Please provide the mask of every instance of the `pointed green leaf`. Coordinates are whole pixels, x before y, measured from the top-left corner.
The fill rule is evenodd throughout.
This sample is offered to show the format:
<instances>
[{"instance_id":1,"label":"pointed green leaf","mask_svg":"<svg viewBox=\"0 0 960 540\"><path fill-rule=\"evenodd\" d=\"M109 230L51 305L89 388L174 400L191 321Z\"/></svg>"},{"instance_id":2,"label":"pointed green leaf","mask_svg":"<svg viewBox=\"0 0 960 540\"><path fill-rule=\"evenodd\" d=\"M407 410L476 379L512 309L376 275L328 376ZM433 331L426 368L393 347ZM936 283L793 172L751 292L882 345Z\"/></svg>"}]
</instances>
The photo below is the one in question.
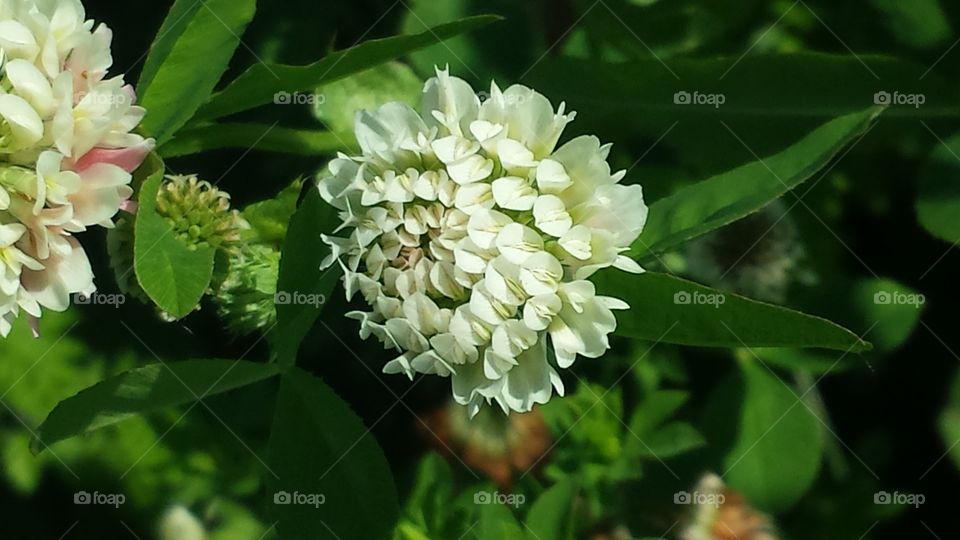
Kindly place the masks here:
<instances>
[{"instance_id":1,"label":"pointed green leaf","mask_svg":"<svg viewBox=\"0 0 960 540\"><path fill-rule=\"evenodd\" d=\"M559 482L541 494L533 504L525 519L526 532L529 540L572 540L574 536L572 520L574 499L577 493L577 486L572 479L567 478Z\"/></svg>"},{"instance_id":2,"label":"pointed green leaf","mask_svg":"<svg viewBox=\"0 0 960 540\"><path fill-rule=\"evenodd\" d=\"M154 364L134 369L106 379L60 402L51 412L37 431L38 441L44 448L64 439L83 434L120 422L132 416L192 402L254 383L276 375L278 371L277 364L264 364L238 360L193 360L180 362Z\"/></svg>"},{"instance_id":3,"label":"pointed green leaf","mask_svg":"<svg viewBox=\"0 0 960 540\"><path fill-rule=\"evenodd\" d=\"M281 383L268 452L268 463L272 474L267 474L269 514L276 520L281 539L386 540L390 538L398 513L397 495L388 463L372 435L344 401L320 380L294 367L282 375Z\"/></svg>"},{"instance_id":4,"label":"pointed green leaf","mask_svg":"<svg viewBox=\"0 0 960 540\"><path fill-rule=\"evenodd\" d=\"M162 144L190 119L201 105L207 100L229 63L244 31L255 14L256 0L178 0L164 24L147 60L140 90L140 103L148 112L142 124L143 130Z\"/></svg>"},{"instance_id":5,"label":"pointed green leaf","mask_svg":"<svg viewBox=\"0 0 960 540\"><path fill-rule=\"evenodd\" d=\"M277 301L277 325L269 337L275 355L283 364L293 364L301 342L320 314L342 271L337 263L321 271L320 265L330 252L329 246L321 241L321 234L332 232L338 224L337 211L323 201L314 185L309 187L300 207L291 219L283 245L278 284Z\"/></svg>"},{"instance_id":6,"label":"pointed green leaf","mask_svg":"<svg viewBox=\"0 0 960 540\"><path fill-rule=\"evenodd\" d=\"M862 112L841 117L826 123L792 146L782 152L690 186L652 204L644 231L632 247L630 254L635 258L647 260L686 241L728 224L756 211L801 184L830 162L843 147L865 132L882 109L872 108Z\"/></svg>"},{"instance_id":7,"label":"pointed green leaf","mask_svg":"<svg viewBox=\"0 0 960 540\"><path fill-rule=\"evenodd\" d=\"M236 148L246 150L256 150L299 155L331 155L338 151L350 152L355 150L356 144L352 133L340 134L326 131L291 129L274 125L242 123L226 123L199 126L181 130L157 151L166 158L197 154L202 152L227 148Z\"/></svg>"},{"instance_id":8,"label":"pointed green leaf","mask_svg":"<svg viewBox=\"0 0 960 540\"><path fill-rule=\"evenodd\" d=\"M368 69L418 49L437 43L453 36L479 28L497 20L498 17L486 15L471 17L441 25L415 35L393 37L368 41L354 47L331 54L312 64L300 66L258 63L254 65L223 90L215 95L197 114L197 120L209 120L237 113L273 102L278 93L311 92L322 85Z\"/></svg>"},{"instance_id":9,"label":"pointed green leaf","mask_svg":"<svg viewBox=\"0 0 960 540\"><path fill-rule=\"evenodd\" d=\"M719 389L708 405L709 411L705 429L725 432L711 439L711 444L726 447L719 472L732 488L743 494L752 504L765 511L780 512L790 507L808 490L819 473L824 443L824 432L819 421L800 399L801 394L752 357L741 359L739 371L718 384Z\"/></svg>"},{"instance_id":10,"label":"pointed green leaf","mask_svg":"<svg viewBox=\"0 0 960 540\"><path fill-rule=\"evenodd\" d=\"M856 352L869 351L870 345L848 330L825 319L713 289L669 275L656 273L633 275L613 270L597 273L593 278L599 294L605 294L625 300L632 309L617 314L618 324L616 333L626 337L684 345L710 347L777 347L822 348Z\"/></svg>"},{"instance_id":11,"label":"pointed green leaf","mask_svg":"<svg viewBox=\"0 0 960 540\"><path fill-rule=\"evenodd\" d=\"M134 259L134 270L141 287L160 308L175 318L182 318L191 313L199 303L211 281L216 251L208 246L191 249L174 235L172 226L156 212L156 197L164 178L163 163L153 156L140 168L149 173L149 177L141 184L138 200L139 204L135 224Z\"/></svg>"}]
</instances>

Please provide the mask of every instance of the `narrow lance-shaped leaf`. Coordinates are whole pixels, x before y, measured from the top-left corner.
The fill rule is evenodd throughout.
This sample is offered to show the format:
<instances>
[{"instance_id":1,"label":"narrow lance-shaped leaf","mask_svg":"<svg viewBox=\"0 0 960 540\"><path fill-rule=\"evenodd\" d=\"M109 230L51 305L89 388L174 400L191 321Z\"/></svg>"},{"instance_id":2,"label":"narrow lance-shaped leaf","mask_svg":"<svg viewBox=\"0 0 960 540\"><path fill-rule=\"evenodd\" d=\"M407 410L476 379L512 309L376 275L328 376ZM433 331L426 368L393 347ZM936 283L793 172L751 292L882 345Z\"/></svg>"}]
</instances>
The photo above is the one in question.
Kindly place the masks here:
<instances>
[{"instance_id":1,"label":"narrow lance-shaped leaf","mask_svg":"<svg viewBox=\"0 0 960 540\"><path fill-rule=\"evenodd\" d=\"M140 77L137 83L137 88L142 94L146 91L160 67L170 54L174 46L188 26L196 11L201 8L200 2L194 2L190 0L176 0L170 8L168 15L164 20L153 41L144 62Z\"/></svg>"},{"instance_id":2,"label":"narrow lance-shaped leaf","mask_svg":"<svg viewBox=\"0 0 960 540\"><path fill-rule=\"evenodd\" d=\"M191 402L257 382L277 374L280 368L275 364L266 364L237 360L193 360L191 361L153 364L131 370L109 378L62 401L52 411L37 431L38 440L34 444L44 448L64 439L83 434L120 422L132 416Z\"/></svg>"},{"instance_id":3,"label":"narrow lance-shaped leaf","mask_svg":"<svg viewBox=\"0 0 960 540\"><path fill-rule=\"evenodd\" d=\"M744 346L755 347L776 347L821 348L855 352L870 350L870 345L855 334L825 319L713 289L666 274L648 273L637 276L611 270L597 273L592 279L597 284L598 294L607 294L624 300L631 306L631 310L618 313L618 325L616 333L626 337L692 346L735 348Z\"/></svg>"},{"instance_id":4,"label":"narrow lance-shaped leaf","mask_svg":"<svg viewBox=\"0 0 960 540\"><path fill-rule=\"evenodd\" d=\"M240 123L226 123L200 126L179 131L176 136L161 147L158 153L167 158L195 154L206 151L228 148L248 149L301 155L329 155L338 151L349 152L355 151L356 144L352 134L341 134L325 131L293 129L262 124Z\"/></svg>"},{"instance_id":5,"label":"narrow lance-shaped leaf","mask_svg":"<svg viewBox=\"0 0 960 540\"><path fill-rule=\"evenodd\" d=\"M135 222L134 269L139 283L148 296L164 311L177 318L185 317L198 305L211 280L214 266L215 250L209 246L196 246L193 250L177 238L172 226L156 212L157 195L164 178L163 162L153 156L140 168L153 171L141 185L138 200L139 204Z\"/></svg>"},{"instance_id":6,"label":"narrow lance-shaped leaf","mask_svg":"<svg viewBox=\"0 0 960 540\"><path fill-rule=\"evenodd\" d=\"M467 18L439 26L415 35L394 37L368 41L351 48L333 53L314 63L303 66L258 63L252 66L222 91L214 95L211 99L197 114L197 120L209 120L248 110L272 102L278 93L312 91L321 85L370 68L382 63L465 32L473 30L499 19L495 16L486 15Z\"/></svg>"},{"instance_id":7,"label":"narrow lance-shaped leaf","mask_svg":"<svg viewBox=\"0 0 960 540\"><path fill-rule=\"evenodd\" d=\"M162 144L193 117L197 110L208 98L227 67L246 27L255 15L256 0L178 0L160 31L167 34L159 34L146 63L140 102L149 111L143 122L143 130ZM188 8L185 4L200 4L195 8Z\"/></svg>"},{"instance_id":8,"label":"narrow lance-shaped leaf","mask_svg":"<svg viewBox=\"0 0 960 540\"><path fill-rule=\"evenodd\" d=\"M649 219L643 232L631 248L630 255L636 258L647 260L686 241L728 224L758 210L808 179L830 162L843 147L865 132L882 109L872 108L865 111L841 117L826 123L792 146L782 152L690 186L652 204L649 211Z\"/></svg>"},{"instance_id":9,"label":"narrow lance-shaped leaf","mask_svg":"<svg viewBox=\"0 0 960 540\"><path fill-rule=\"evenodd\" d=\"M321 239L321 234L332 232L338 224L336 210L322 201L317 189L311 184L300 207L291 219L283 245L279 274L277 298L277 325L269 336L273 351L278 360L285 364L293 364L301 342L320 314L327 298L331 293L341 272L337 264L321 271L321 264L330 252L329 247Z\"/></svg>"},{"instance_id":10,"label":"narrow lance-shaped leaf","mask_svg":"<svg viewBox=\"0 0 960 540\"><path fill-rule=\"evenodd\" d=\"M397 496L388 463L372 435L346 403L320 380L297 368L293 368L282 375L267 460L270 470L267 474L268 507L281 537L288 540L296 539L389 540L398 514Z\"/></svg>"}]
</instances>

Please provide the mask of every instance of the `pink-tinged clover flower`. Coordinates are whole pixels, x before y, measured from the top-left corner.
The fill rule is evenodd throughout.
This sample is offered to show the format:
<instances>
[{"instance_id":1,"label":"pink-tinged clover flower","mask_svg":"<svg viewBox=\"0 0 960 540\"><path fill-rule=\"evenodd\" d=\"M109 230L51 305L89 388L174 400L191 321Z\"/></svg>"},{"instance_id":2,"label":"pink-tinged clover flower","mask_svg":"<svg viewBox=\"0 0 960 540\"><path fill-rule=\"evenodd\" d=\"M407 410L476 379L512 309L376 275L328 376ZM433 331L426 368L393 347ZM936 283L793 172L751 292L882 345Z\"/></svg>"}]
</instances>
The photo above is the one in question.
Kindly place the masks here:
<instances>
[{"instance_id":1,"label":"pink-tinged clover flower","mask_svg":"<svg viewBox=\"0 0 960 540\"><path fill-rule=\"evenodd\" d=\"M0 335L6 336L20 311L36 319L43 308L61 311L68 308L73 294L91 294L95 289L91 267L81 244L71 235L93 226L112 227L117 212L130 206L132 173L153 149L155 142L134 132L146 111L135 104L135 91L119 76L108 78L111 63L111 29L88 20L80 0L0 0L0 125Z\"/></svg>"}]
</instances>

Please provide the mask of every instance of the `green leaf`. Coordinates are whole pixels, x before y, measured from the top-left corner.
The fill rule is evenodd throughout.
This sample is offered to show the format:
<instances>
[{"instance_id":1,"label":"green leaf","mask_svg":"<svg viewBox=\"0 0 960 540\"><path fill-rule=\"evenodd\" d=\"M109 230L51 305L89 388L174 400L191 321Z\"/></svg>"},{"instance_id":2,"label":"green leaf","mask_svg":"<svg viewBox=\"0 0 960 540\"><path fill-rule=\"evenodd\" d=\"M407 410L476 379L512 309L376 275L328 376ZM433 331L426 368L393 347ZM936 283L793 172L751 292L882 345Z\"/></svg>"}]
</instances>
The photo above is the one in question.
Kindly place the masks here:
<instances>
[{"instance_id":1,"label":"green leaf","mask_svg":"<svg viewBox=\"0 0 960 540\"><path fill-rule=\"evenodd\" d=\"M193 360L181 362L153 364L130 370L102 381L60 402L50 413L37 431L38 441L44 448L64 439L88 433L122 421L133 416L195 401L254 383L276 375L278 371L277 364L266 364L237 360Z\"/></svg>"},{"instance_id":2,"label":"green leaf","mask_svg":"<svg viewBox=\"0 0 960 540\"><path fill-rule=\"evenodd\" d=\"M329 246L321 241L320 234L332 232L338 224L337 214L334 208L326 204L320 197L318 190L310 188L300 207L291 220L283 245L278 282L278 295L286 295L292 300L299 298L312 298L324 301L318 302L305 302L299 301L277 302L277 325L269 337L274 354L281 363L292 365L295 361L300 344L322 311L325 300L331 293L340 275L340 266L335 264L324 270L320 269L321 263L330 252Z\"/></svg>"},{"instance_id":3,"label":"green leaf","mask_svg":"<svg viewBox=\"0 0 960 540\"><path fill-rule=\"evenodd\" d=\"M880 127L893 137L902 137L904 129L926 133L916 119L960 116L960 93L936 72L922 78L930 63L918 64L887 56L867 55L841 55L806 52L775 54L753 51L740 59L740 50L734 56L699 59L687 58L649 58L613 63L555 57L548 57L538 64L523 81L557 101L565 100L569 109L585 112L577 117L577 130L584 133L600 133L619 145L632 144L644 150L656 144L658 151L678 151L680 160L714 175L750 158L744 143L760 157L775 154L830 119L862 111L875 103L874 95L879 92L904 96L922 94L926 100L922 106L891 105L884 118L904 120ZM721 107L675 103L678 91L700 96L721 94L726 98Z\"/></svg>"},{"instance_id":4,"label":"green leaf","mask_svg":"<svg viewBox=\"0 0 960 540\"><path fill-rule=\"evenodd\" d=\"M689 399L688 392L668 390L658 390L646 396L638 405L631 418L629 428L624 436L623 458L618 463L619 469L627 475L639 469L639 461L654 459L659 461L679 455L704 445L705 441L701 434L691 425L685 422L667 422Z\"/></svg>"},{"instance_id":5,"label":"green leaf","mask_svg":"<svg viewBox=\"0 0 960 540\"><path fill-rule=\"evenodd\" d=\"M176 0L170 10L157 33L148 53L136 87L141 94L146 91L163 63L170 54L177 41L186 29L196 12L202 5L198 2L193 2L189 0Z\"/></svg>"},{"instance_id":6,"label":"green leaf","mask_svg":"<svg viewBox=\"0 0 960 540\"><path fill-rule=\"evenodd\" d=\"M486 15L471 17L435 27L419 34L371 40L351 48L333 53L314 63L303 66L296 66L273 64L255 64L222 91L214 95L208 103L201 108L197 115L198 120L209 120L244 111L272 102L278 93L312 91L322 85L365 70L413 51L478 28L497 20L498 17Z\"/></svg>"},{"instance_id":7,"label":"green leaf","mask_svg":"<svg viewBox=\"0 0 960 540\"><path fill-rule=\"evenodd\" d=\"M134 269L139 283L147 294L161 309L178 319L190 314L199 303L211 281L216 250L209 246L202 246L191 249L174 235L172 226L156 212L156 197L164 178L163 164L156 157L152 157L140 168L149 177L142 183L138 199L139 205L135 220Z\"/></svg>"},{"instance_id":8,"label":"green leaf","mask_svg":"<svg viewBox=\"0 0 960 540\"><path fill-rule=\"evenodd\" d=\"M951 386L948 398L948 403L939 416L937 424L944 444L951 459L956 467L960 470L960 373L958 373Z\"/></svg>"},{"instance_id":9,"label":"green leaf","mask_svg":"<svg viewBox=\"0 0 960 540\"><path fill-rule=\"evenodd\" d=\"M866 327L872 327L870 331L871 341L878 352L888 352L900 346L911 336L919 321L926 299L924 295L895 281L887 279L870 279L857 282L852 288L850 294L850 305L857 313Z\"/></svg>"},{"instance_id":10,"label":"green leaf","mask_svg":"<svg viewBox=\"0 0 960 540\"><path fill-rule=\"evenodd\" d=\"M262 124L240 123L225 123L205 125L183 129L158 150L161 155L168 158L195 154L206 151L228 148L234 148L311 156L332 154L338 151L349 152L354 150L355 140L351 132L341 134L325 131L293 129Z\"/></svg>"},{"instance_id":11,"label":"green leaf","mask_svg":"<svg viewBox=\"0 0 960 540\"><path fill-rule=\"evenodd\" d=\"M140 88L140 103L148 112L142 124L144 131L162 144L193 117L198 108L207 100L225 70L240 41L240 36L254 16L256 0L205 0L201 2L190 0L178 0L161 29L170 33L159 35L148 58L142 81L145 86ZM200 7L186 7L198 3Z\"/></svg>"},{"instance_id":12,"label":"green leaf","mask_svg":"<svg viewBox=\"0 0 960 540\"><path fill-rule=\"evenodd\" d=\"M388 463L372 435L344 401L320 380L294 367L282 375L274 422L269 444L268 463L272 473L267 476L269 508L281 537L287 539L385 540L390 538L398 513L397 497ZM319 504L305 504L309 499Z\"/></svg>"},{"instance_id":13,"label":"green leaf","mask_svg":"<svg viewBox=\"0 0 960 540\"><path fill-rule=\"evenodd\" d=\"M275 244L279 249L285 237L290 220L297 210L297 204L303 185L303 181L298 179L282 190L276 197L248 205L242 210L241 215L250 225L257 242Z\"/></svg>"},{"instance_id":14,"label":"green leaf","mask_svg":"<svg viewBox=\"0 0 960 540\"><path fill-rule=\"evenodd\" d=\"M529 540L573 540L574 532L572 523L574 498L577 492L577 487L574 481L570 479L564 479L541 494L533 504L526 517L525 523Z\"/></svg>"},{"instance_id":15,"label":"green leaf","mask_svg":"<svg viewBox=\"0 0 960 540\"><path fill-rule=\"evenodd\" d=\"M870 350L870 345L851 332L827 320L781 307L722 292L666 274L648 273L638 276L607 269L593 277L599 293L621 298L631 306L631 310L619 313L616 333L625 337L683 345L709 347L777 347L822 348L856 352Z\"/></svg>"},{"instance_id":16,"label":"green leaf","mask_svg":"<svg viewBox=\"0 0 960 540\"><path fill-rule=\"evenodd\" d=\"M497 503L490 503L482 506L480 512L480 520L477 526L477 539L482 540L528 540L516 518L508 507Z\"/></svg>"},{"instance_id":17,"label":"green leaf","mask_svg":"<svg viewBox=\"0 0 960 540\"><path fill-rule=\"evenodd\" d=\"M822 426L811 411L800 401L797 392L758 362L747 359L740 362L740 370L718 384L719 390L708 404L709 414L706 424L713 431L721 430L727 432L712 439L712 444L721 444L719 438L729 440L720 471L726 482L754 505L765 511L778 512L788 509L809 489L819 473L824 442Z\"/></svg>"},{"instance_id":18,"label":"green leaf","mask_svg":"<svg viewBox=\"0 0 960 540\"><path fill-rule=\"evenodd\" d=\"M940 239L950 243L960 243L960 221L956 218L960 210L960 135L956 135L938 145L926 162L920 175L916 208L920 224L930 233Z\"/></svg>"},{"instance_id":19,"label":"green leaf","mask_svg":"<svg viewBox=\"0 0 960 540\"><path fill-rule=\"evenodd\" d=\"M632 247L630 256L647 260L686 241L728 224L756 211L805 181L831 161L840 150L866 130L882 109L872 108L865 111L841 117L824 124L797 143L780 153L690 186L652 204L644 231Z\"/></svg>"},{"instance_id":20,"label":"green leaf","mask_svg":"<svg viewBox=\"0 0 960 540\"><path fill-rule=\"evenodd\" d=\"M407 65L397 62L389 62L324 85L316 90L320 98L314 107L314 115L325 124L326 128L336 132L349 133L348 139L352 139L356 112L364 109L371 110L390 101L400 101L415 107L420 103L423 81Z\"/></svg>"},{"instance_id":21,"label":"green leaf","mask_svg":"<svg viewBox=\"0 0 960 540\"><path fill-rule=\"evenodd\" d=\"M908 46L919 49L927 49L947 45L952 35L952 31L938 0L915 0L908 5L896 0L871 0L870 4L878 11L884 15L883 22L897 38L900 42Z\"/></svg>"}]
</instances>

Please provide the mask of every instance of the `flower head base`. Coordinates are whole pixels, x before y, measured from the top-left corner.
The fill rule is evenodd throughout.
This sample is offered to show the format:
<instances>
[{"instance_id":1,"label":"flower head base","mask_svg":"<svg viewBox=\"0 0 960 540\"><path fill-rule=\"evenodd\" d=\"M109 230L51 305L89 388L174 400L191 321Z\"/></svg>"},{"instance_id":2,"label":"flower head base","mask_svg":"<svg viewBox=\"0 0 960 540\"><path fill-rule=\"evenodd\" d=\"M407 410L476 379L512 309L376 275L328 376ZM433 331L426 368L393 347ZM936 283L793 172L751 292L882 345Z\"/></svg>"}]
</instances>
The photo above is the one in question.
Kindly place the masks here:
<instances>
[{"instance_id":1,"label":"flower head base","mask_svg":"<svg viewBox=\"0 0 960 540\"><path fill-rule=\"evenodd\" d=\"M244 245L229 254L228 271L223 281L217 288L214 298L220 315L227 323L231 330L238 334L248 334L269 329L276 322L276 297L280 258L280 252L272 246L261 244Z\"/></svg>"},{"instance_id":2,"label":"flower head base","mask_svg":"<svg viewBox=\"0 0 960 540\"><path fill-rule=\"evenodd\" d=\"M157 194L157 212L167 220L177 238L192 249L196 249L201 246L210 246L217 249L232 247L240 241L240 232L248 227L237 211L230 209L230 195L216 188L208 182L199 180L196 175L182 176L169 174Z\"/></svg>"},{"instance_id":3,"label":"flower head base","mask_svg":"<svg viewBox=\"0 0 960 540\"><path fill-rule=\"evenodd\" d=\"M322 197L341 212L343 237L323 236L332 249L325 265L340 264L348 298L360 291L373 310L347 314L360 321L362 337L373 336L401 354L384 367L386 373L423 373L451 377L455 400L475 414L483 402L495 402L505 411L525 412L549 400L554 389L562 395L564 387L555 367L568 368L578 355L596 359L604 353L617 322L611 310L628 308L622 301L597 295L588 277L601 268L613 266L638 273L642 269L622 254L642 231L647 215L640 186L619 184L625 173L612 173L606 161L610 147L587 135L555 148L565 127L574 117L533 90L516 84L502 92L494 83L484 103L466 82L439 70L423 89L422 116L401 102L357 113L356 132L363 156L338 156L318 182Z\"/></svg>"},{"instance_id":4,"label":"flower head base","mask_svg":"<svg viewBox=\"0 0 960 540\"><path fill-rule=\"evenodd\" d=\"M15 318L23 311L33 318L41 317L41 308L63 311L70 305L72 294L88 295L94 291L92 270L82 247L72 235L94 226L113 227L113 219L132 195L131 174L153 148L153 141L132 133L146 112L134 104L134 91L121 77L105 78L111 63L111 30L87 20L80 0L0 0L0 232L0 335L6 336Z\"/></svg>"}]
</instances>

